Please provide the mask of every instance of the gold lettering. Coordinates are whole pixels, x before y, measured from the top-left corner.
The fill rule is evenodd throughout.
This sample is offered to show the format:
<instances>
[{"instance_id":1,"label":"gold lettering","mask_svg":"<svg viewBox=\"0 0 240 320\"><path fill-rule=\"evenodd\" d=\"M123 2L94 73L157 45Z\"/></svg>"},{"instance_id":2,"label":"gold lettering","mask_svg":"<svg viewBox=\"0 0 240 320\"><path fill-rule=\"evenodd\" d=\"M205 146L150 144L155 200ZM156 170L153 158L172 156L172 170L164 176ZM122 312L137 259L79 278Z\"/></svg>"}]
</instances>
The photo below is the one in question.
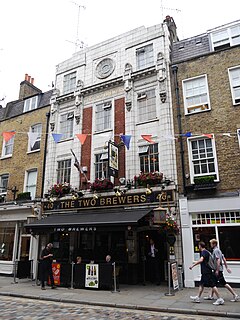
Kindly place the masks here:
<instances>
[{"instance_id":1,"label":"gold lettering","mask_svg":"<svg viewBox=\"0 0 240 320\"><path fill-rule=\"evenodd\" d=\"M111 198L109 197L107 198L106 199L106 205L111 205Z\"/></svg>"},{"instance_id":2,"label":"gold lettering","mask_svg":"<svg viewBox=\"0 0 240 320\"><path fill-rule=\"evenodd\" d=\"M133 203L133 198L130 194L128 197L127 195L127 203Z\"/></svg>"},{"instance_id":3,"label":"gold lettering","mask_svg":"<svg viewBox=\"0 0 240 320\"><path fill-rule=\"evenodd\" d=\"M106 205L105 204L105 198L100 198L100 206Z\"/></svg>"},{"instance_id":4,"label":"gold lettering","mask_svg":"<svg viewBox=\"0 0 240 320\"><path fill-rule=\"evenodd\" d=\"M113 197L112 200L112 204L117 205L118 203L118 198L117 197Z\"/></svg>"},{"instance_id":5,"label":"gold lettering","mask_svg":"<svg viewBox=\"0 0 240 320\"><path fill-rule=\"evenodd\" d=\"M84 199L83 202L84 207L85 206L89 206L90 202L90 199Z\"/></svg>"},{"instance_id":6,"label":"gold lettering","mask_svg":"<svg viewBox=\"0 0 240 320\"><path fill-rule=\"evenodd\" d=\"M80 200L78 200L78 206L81 207L82 205L82 199Z\"/></svg>"},{"instance_id":7,"label":"gold lettering","mask_svg":"<svg viewBox=\"0 0 240 320\"><path fill-rule=\"evenodd\" d=\"M71 208L74 208L75 206L75 201L71 201Z\"/></svg>"},{"instance_id":8,"label":"gold lettering","mask_svg":"<svg viewBox=\"0 0 240 320\"><path fill-rule=\"evenodd\" d=\"M91 206L95 206L96 204L96 199L92 199L91 202Z\"/></svg>"},{"instance_id":9,"label":"gold lettering","mask_svg":"<svg viewBox=\"0 0 240 320\"><path fill-rule=\"evenodd\" d=\"M70 201L66 201L65 204L65 208L70 208Z\"/></svg>"},{"instance_id":10,"label":"gold lettering","mask_svg":"<svg viewBox=\"0 0 240 320\"><path fill-rule=\"evenodd\" d=\"M127 199L126 200L126 196L120 196L122 197L118 197L118 200L119 204L125 204Z\"/></svg>"},{"instance_id":11,"label":"gold lettering","mask_svg":"<svg viewBox=\"0 0 240 320\"><path fill-rule=\"evenodd\" d=\"M139 203L140 202L139 199L139 195L134 195L133 198L133 202L135 203Z\"/></svg>"},{"instance_id":12,"label":"gold lettering","mask_svg":"<svg viewBox=\"0 0 240 320\"><path fill-rule=\"evenodd\" d=\"M145 196L144 194L140 196L140 202L146 202L146 194Z\"/></svg>"}]
</instances>

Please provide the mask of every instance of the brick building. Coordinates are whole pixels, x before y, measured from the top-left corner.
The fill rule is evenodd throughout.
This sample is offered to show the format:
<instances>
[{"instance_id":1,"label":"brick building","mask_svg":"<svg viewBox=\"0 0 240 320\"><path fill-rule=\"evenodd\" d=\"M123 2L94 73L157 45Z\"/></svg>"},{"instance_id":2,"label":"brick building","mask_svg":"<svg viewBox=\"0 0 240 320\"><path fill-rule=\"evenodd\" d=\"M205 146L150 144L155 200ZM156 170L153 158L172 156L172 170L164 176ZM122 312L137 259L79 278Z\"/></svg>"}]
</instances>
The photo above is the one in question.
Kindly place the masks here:
<instances>
[{"instance_id":1,"label":"brick building","mask_svg":"<svg viewBox=\"0 0 240 320\"><path fill-rule=\"evenodd\" d=\"M0 171L0 195L1 199L0 206L0 273L12 274L14 270L14 262L17 260L26 262L29 268L29 261L36 258L36 251L37 241L28 234L26 234L23 226L33 214L37 216L41 206L43 180L44 160L46 136L46 130L48 127L48 118L45 114L49 114L51 91L43 93L34 85L34 79L26 74L25 80L20 83L19 99L11 102L7 103L6 108L1 108L0 113L1 135L0 140L1 148Z\"/></svg>"},{"instance_id":2,"label":"brick building","mask_svg":"<svg viewBox=\"0 0 240 320\"><path fill-rule=\"evenodd\" d=\"M173 105L175 134L178 138L176 145L177 164L180 198L180 208L183 248L183 254L186 286L193 286L195 281L199 280L200 271L197 269L192 272L188 270L189 265L199 257L198 242L204 240L208 246L210 238L218 238L220 246L232 270L232 274L225 277L231 282L240 282L240 252L237 244L240 227L240 198L239 194L240 184L240 146L239 142L240 114L240 21L236 21L227 25L221 26L198 36L183 40L173 44L172 59L172 81Z\"/></svg>"}]
</instances>

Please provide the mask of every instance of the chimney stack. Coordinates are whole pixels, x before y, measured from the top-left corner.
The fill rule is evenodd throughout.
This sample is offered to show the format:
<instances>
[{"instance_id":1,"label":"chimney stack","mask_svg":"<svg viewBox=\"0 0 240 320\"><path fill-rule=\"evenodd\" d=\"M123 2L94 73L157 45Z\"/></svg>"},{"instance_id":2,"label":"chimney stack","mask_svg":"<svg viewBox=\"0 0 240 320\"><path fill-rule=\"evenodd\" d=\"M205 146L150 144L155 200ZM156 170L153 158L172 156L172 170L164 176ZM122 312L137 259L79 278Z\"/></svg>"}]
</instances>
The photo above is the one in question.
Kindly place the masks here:
<instances>
[{"instance_id":1,"label":"chimney stack","mask_svg":"<svg viewBox=\"0 0 240 320\"><path fill-rule=\"evenodd\" d=\"M19 98L20 99L24 99L26 98L42 92L41 90L34 86L34 78L33 78L29 75L26 72L25 76L25 80L20 83Z\"/></svg>"}]
</instances>

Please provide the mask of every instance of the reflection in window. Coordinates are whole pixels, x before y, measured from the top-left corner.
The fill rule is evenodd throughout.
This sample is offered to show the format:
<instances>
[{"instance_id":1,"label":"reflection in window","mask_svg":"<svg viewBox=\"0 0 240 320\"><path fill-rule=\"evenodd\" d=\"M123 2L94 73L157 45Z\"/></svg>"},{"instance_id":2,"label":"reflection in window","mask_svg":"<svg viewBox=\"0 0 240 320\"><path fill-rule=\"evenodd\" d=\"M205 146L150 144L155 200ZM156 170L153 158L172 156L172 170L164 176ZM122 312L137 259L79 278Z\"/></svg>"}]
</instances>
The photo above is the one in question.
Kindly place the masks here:
<instances>
[{"instance_id":1,"label":"reflection in window","mask_svg":"<svg viewBox=\"0 0 240 320\"><path fill-rule=\"evenodd\" d=\"M1 222L0 231L0 260L11 261L13 257L14 236L15 234L15 223L13 223L5 222L7 223Z\"/></svg>"},{"instance_id":2,"label":"reflection in window","mask_svg":"<svg viewBox=\"0 0 240 320\"><path fill-rule=\"evenodd\" d=\"M193 238L194 248L194 252L199 252L199 250L198 245L200 241L203 241L206 245L206 247L209 251L210 249L210 245L209 241L214 238L216 238L215 228L213 227L202 227L198 228L193 228Z\"/></svg>"},{"instance_id":3,"label":"reflection in window","mask_svg":"<svg viewBox=\"0 0 240 320\"><path fill-rule=\"evenodd\" d=\"M229 226L227 227L218 227L219 238L219 242L220 248L222 251L227 260L236 260L240 261L240 257L239 236L239 227Z\"/></svg>"},{"instance_id":4,"label":"reflection in window","mask_svg":"<svg viewBox=\"0 0 240 320\"><path fill-rule=\"evenodd\" d=\"M149 147L144 149L142 145L139 149L140 168L140 171L146 173L159 171L159 161L158 144L156 143L157 144L152 144L146 147Z\"/></svg>"},{"instance_id":5,"label":"reflection in window","mask_svg":"<svg viewBox=\"0 0 240 320\"><path fill-rule=\"evenodd\" d=\"M94 162L95 168L95 179L101 179L108 178L108 153L101 153L99 154L95 154L95 164Z\"/></svg>"}]
</instances>

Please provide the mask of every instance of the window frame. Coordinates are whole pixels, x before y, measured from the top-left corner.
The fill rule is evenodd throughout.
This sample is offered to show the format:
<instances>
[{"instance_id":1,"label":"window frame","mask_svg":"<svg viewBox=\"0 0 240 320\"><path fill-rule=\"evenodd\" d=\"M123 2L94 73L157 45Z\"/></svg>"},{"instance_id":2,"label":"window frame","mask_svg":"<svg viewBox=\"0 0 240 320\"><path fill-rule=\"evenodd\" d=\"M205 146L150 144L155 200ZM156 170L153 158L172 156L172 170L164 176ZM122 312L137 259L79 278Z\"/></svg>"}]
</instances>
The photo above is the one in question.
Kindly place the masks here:
<instances>
[{"instance_id":1,"label":"window frame","mask_svg":"<svg viewBox=\"0 0 240 320\"><path fill-rule=\"evenodd\" d=\"M183 97L184 103L184 107L185 115L189 115L193 114L198 113L209 111L211 110L210 98L209 94L208 81L207 74L203 74L198 76L185 79L182 80ZM203 93L194 94L187 96L186 90L187 92L186 84L189 83L193 82L198 80L199 79L204 79L205 91L204 93ZM188 97L189 99L200 98L204 96L206 96L206 102L193 103L190 105L188 105ZM197 91L201 88L198 86ZM189 113L189 109L194 111L190 112ZM194 90L194 88L191 89Z\"/></svg>"},{"instance_id":2,"label":"window frame","mask_svg":"<svg viewBox=\"0 0 240 320\"><path fill-rule=\"evenodd\" d=\"M39 135L35 141L34 145L32 148L30 144L30 139L28 139L28 152L32 152L39 151L41 147L41 143L42 129L42 125L41 123L37 123L37 124L32 125L29 130L29 132L34 133L34 132L39 133ZM38 144L39 142L39 148L35 148L35 145ZM33 131L36 126L37 130L37 131ZM38 128L40 128L39 132L38 129Z\"/></svg>"},{"instance_id":3,"label":"window frame","mask_svg":"<svg viewBox=\"0 0 240 320\"><path fill-rule=\"evenodd\" d=\"M210 34L211 36L211 40L212 50L215 51L234 46L239 45L240 43L240 24L234 24L236 25L231 25L227 27L219 29L219 30L212 31ZM216 37L216 35L220 35L221 33L225 33L225 37L220 38L220 40L216 41L214 41L214 37ZM237 33L235 34L233 30L231 30L235 28L237 28L239 29L239 33ZM237 43L234 43L236 38L239 38L239 42L238 40ZM220 42L223 44L216 45L216 43L218 43Z\"/></svg>"},{"instance_id":4,"label":"window frame","mask_svg":"<svg viewBox=\"0 0 240 320\"><path fill-rule=\"evenodd\" d=\"M154 88L150 88L143 91L138 92L137 95L137 107L138 121L139 123L146 122L157 119L156 97L156 89Z\"/></svg>"},{"instance_id":5,"label":"window frame","mask_svg":"<svg viewBox=\"0 0 240 320\"><path fill-rule=\"evenodd\" d=\"M100 179L109 178L108 169L108 162L109 164L108 157L108 152L103 152L99 153L95 153L94 156L94 167L95 179ZM104 171L104 165L106 166ZM107 154L107 158L106 156Z\"/></svg>"},{"instance_id":6,"label":"window frame","mask_svg":"<svg viewBox=\"0 0 240 320\"><path fill-rule=\"evenodd\" d=\"M104 102L96 103L94 108L95 126L95 132L99 132L111 130L112 129L113 119L112 120L113 114L113 106L112 101L106 101Z\"/></svg>"},{"instance_id":7,"label":"window frame","mask_svg":"<svg viewBox=\"0 0 240 320\"><path fill-rule=\"evenodd\" d=\"M239 144L239 149L240 147L240 129L237 129L237 133Z\"/></svg>"},{"instance_id":8,"label":"window frame","mask_svg":"<svg viewBox=\"0 0 240 320\"><path fill-rule=\"evenodd\" d=\"M66 182L66 183L70 183L71 177L71 158L67 159L57 161L57 169L56 167L57 175L57 183L62 183L62 184ZM62 164L62 168L61 166Z\"/></svg>"},{"instance_id":9,"label":"window frame","mask_svg":"<svg viewBox=\"0 0 240 320\"><path fill-rule=\"evenodd\" d=\"M13 153L14 143L15 135L14 135L7 141L3 140L2 151L2 156L3 158L12 157ZM6 153L6 148L10 148L10 151L12 152Z\"/></svg>"},{"instance_id":10,"label":"window frame","mask_svg":"<svg viewBox=\"0 0 240 320\"><path fill-rule=\"evenodd\" d=\"M154 65L154 51L153 42L142 47L137 48L136 51L136 66L137 70L141 70L150 66ZM151 56L150 54L151 52ZM151 50L148 50L149 49Z\"/></svg>"},{"instance_id":11,"label":"window frame","mask_svg":"<svg viewBox=\"0 0 240 320\"><path fill-rule=\"evenodd\" d=\"M75 71L68 73L64 75L63 80L63 94L67 94L75 91L77 82L77 72ZM74 78L75 80L75 81L73 80Z\"/></svg>"},{"instance_id":12,"label":"window frame","mask_svg":"<svg viewBox=\"0 0 240 320\"><path fill-rule=\"evenodd\" d=\"M38 103L38 95L31 97L24 100L24 107L23 111L24 113L27 112L37 109Z\"/></svg>"},{"instance_id":13,"label":"window frame","mask_svg":"<svg viewBox=\"0 0 240 320\"><path fill-rule=\"evenodd\" d=\"M62 135L61 138L61 140L65 140L73 138L74 117L74 112L72 111L68 111L70 112L60 114L59 125L60 131Z\"/></svg>"},{"instance_id":14,"label":"window frame","mask_svg":"<svg viewBox=\"0 0 240 320\"><path fill-rule=\"evenodd\" d=\"M37 187L37 184L38 172L37 168L33 168L26 171L25 180L25 192L30 192L31 198L31 200L35 199ZM34 181L35 182L30 184L29 178L31 173L32 175L33 173L35 174Z\"/></svg>"},{"instance_id":15,"label":"window frame","mask_svg":"<svg viewBox=\"0 0 240 320\"><path fill-rule=\"evenodd\" d=\"M190 173L190 178L191 184L194 184L194 179L195 177L206 176L215 176L215 182L219 181L219 176L218 165L215 141L214 134L213 137L209 138L205 136L191 137L187 138L188 154L189 165ZM196 141L200 141L201 140L210 140L211 142L212 154L214 155L211 157L207 157L203 158L199 157L198 159L193 159L193 155L192 142ZM194 173L194 161L206 160L210 159L213 158L213 162L215 170L214 172L201 173L197 174ZM207 163L207 167L209 165L208 161ZM198 153L201 154L201 151ZM204 152L207 153L207 152L208 151Z\"/></svg>"},{"instance_id":16,"label":"window frame","mask_svg":"<svg viewBox=\"0 0 240 320\"><path fill-rule=\"evenodd\" d=\"M160 170L160 162L159 147L158 143L152 143L154 144L144 145L138 146L139 161L140 171L146 173L155 172L159 172ZM157 159L156 163L153 159L155 158L150 159L154 156L155 157L157 156ZM146 145L146 152L143 152ZM146 164L145 165L146 159L148 163ZM148 167L147 169L145 168Z\"/></svg>"},{"instance_id":17,"label":"window frame","mask_svg":"<svg viewBox=\"0 0 240 320\"><path fill-rule=\"evenodd\" d=\"M236 66L229 68L228 69L229 80L231 92L232 97L233 105L240 105L240 66L239 64L238 66ZM234 88L236 88L233 85L232 72L235 70L239 70L239 83L236 87L237 89L238 87L239 93L239 98L235 99L235 93ZM239 100L237 103L236 101L237 99Z\"/></svg>"},{"instance_id":18,"label":"window frame","mask_svg":"<svg viewBox=\"0 0 240 320\"><path fill-rule=\"evenodd\" d=\"M0 177L0 194L7 194L7 190L9 181L9 174L5 173L7 174L1 174ZM6 186L5 188L3 182L3 181L7 181Z\"/></svg>"}]
</instances>

